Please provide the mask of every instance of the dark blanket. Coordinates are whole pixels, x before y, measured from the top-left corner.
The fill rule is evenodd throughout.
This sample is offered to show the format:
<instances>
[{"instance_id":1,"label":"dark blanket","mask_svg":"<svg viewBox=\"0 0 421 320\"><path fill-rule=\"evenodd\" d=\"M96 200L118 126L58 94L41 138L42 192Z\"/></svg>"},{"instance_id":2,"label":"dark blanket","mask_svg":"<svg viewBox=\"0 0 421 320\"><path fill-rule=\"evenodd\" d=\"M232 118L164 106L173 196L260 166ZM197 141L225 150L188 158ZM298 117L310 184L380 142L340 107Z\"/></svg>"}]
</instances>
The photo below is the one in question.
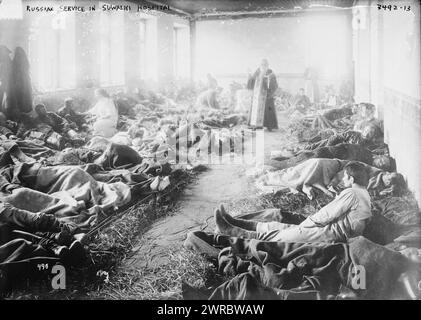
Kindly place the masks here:
<instances>
[{"instance_id":1,"label":"dark blanket","mask_svg":"<svg viewBox=\"0 0 421 320\"><path fill-rule=\"evenodd\" d=\"M352 107L352 105L347 105L340 107L331 109L324 112L323 115L327 120L332 121L340 119L345 117L350 116L353 114Z\"/></svg>"},{"instance_id":2,"label":"dark blanket","mask_svg":"<svg viewBox=\"0 0 421 320\"><path fill-rule=\"evenodd\" d=\"M82 127L86 122L85 115L80 113L76 112L70 107L63 106L63 107L58 110L58 115L64 118L70 123L75 123L79 129L82 129Z\"/></svg>"},{"instance_id":3,"label":"dark blanket","mask_svg":"<svg viewBox=\"0 0 421 320\"><path fill-rule=\"evenodd\" d=\"M24 239L15 239L0 245L0 270L4 271L7 264L10 267L16 267L17 262L23 263L33 260L39 261L48 258L47 260L51 260L58 261L58 258L54 258L52 253L48 251L40 245L32 243Z\"/></svg>"},{"instance_id":4,"label":"dark blanket","mask_svg":"<svg viewBox=\"0 0 421 320\"><path fill-rule=\"evenodd\" d=\"M38 115L34 120L35 123L39 124L43 124L47 125L51 127L53 131L60 133L63 133L64 129L68 129L68 121L56 113L54 112L48 112L44 115Z\"/></svg>"},{"instance_id":5,"label":"dark blanket","mask_svg":"<svg viewBox=\"0 0 421 320\"><path fill-rule=\"evenodd\" d=\"M244 121L244 116L236 114L228 116L225 116L220 119L214 118L207 119L197 122L197 126L203 129L216 128L229 128L233 126L237 125Z\"/></svg>"},{"instance_id":6,"label":"dark blanket","mask_svg":"<svg viewBox=\"0 0 421 320\"><path fill-rule=\"evenodd\" d=\"M41 158L50 156L54 154L54 151L47 147L43 145L38 144L28 140L17 140L13 142L15 142L23 153L27 154L26 155L38 160L39 159Z\"/></svg>"},{"instance_id":7,"label":"dark blanket","mask_svg":"<svg viewBox=\"0 0 421 320\"><path fill-rule=\"evenodd\" d=\"M401 254L374 243L363 237L352 238L348 244L342 243L293 243L273 242L236 238L211 234L197 231L188 234L184 246L218 259L218 271L226 276L233 277L215 289L209 299L234 299L238 300L247 299L308 299L325 298L331 295L338 295L344 287L354 292L358 297L369 299L387 297L391 292L399 276L411 267L409 260ZM354 288L352 284L356 281L354 276L355 266L365 268L365 275L366 285L365 289Z\"/></svg>"},{"instance_id":8,"label":"dark blanket","mask_svg":"<svg viewBox=\"0 0 421 320\"><path fill-rule=\"evenodd\" d=\"M40 272L39 265L43 264L50 269L56 263L60 261L59 258L55 257L52 251L36 242L29 241L25 239L13 235L12 229L10 225L0 223L0 293L5 292L13 283L22 279L22 275L30 276L35 274L39 276Z\"/></svg>"},{"instance_id":9,"label":"dark blanket","mask_svg":"<svg viewBox=\"0 0 421 320\"><path fill-rule=\"evenodd\" d=\"M107 147L101 156L95 160L95 164L102 166L104 170L117 169L122 169L132 167L141 163L143 159L142 158L137 151L128 146L112 143L107 146Z\"/></svg>"},{"instance_id":10,"label":"dark blanket","mask_svg":"<svg viewBox=\"0 0 421 320\"><path fill-rule=\"evenodd\" d=\"M299 224L306 219L306 216L296 213L274 208L266 209L249 213L247 213L237 216L243 219L259 221L264 222L275 221L283 223L292 224Z\"/></svg>"},{"instance_id":11,"label":"dark blanket","mask_svg":"<svg viewBox=\"0 0 421 320\"><path fill-rule=\"evenodd\" d=\"M363 145L365 145L365 141L362 137L361 133L356 131L351 131L351 130L343 133L337 134L335 134L326 139L323 139L317 142L311 143L306 144L304 147L305 150L314 150L318 148L323 147L334 146L343 143Z\"/></svg>"},{"instance_id":12,"label":"dark blanket","mask_svg":"<svg viewBox=\"0 0 421 320\"><path fill-rule=\"evenodd\" d=\"M53 253L42 246L23 239L17 238L2 244L0 244L0 274L2 275L0 278L0 292L4 291L5 282L13 280L13 275L20 277L24 274L28 275L32 270L32 274L39 269L36 268L38 264L45 263L53 265L57 262L59 262L59 258L55 257Z\"/></svg>"},{"instance_id":13,"label":"dark blanket","mask_svg":"<svg viewBox=\"0 0 421 320\"><path fill-rule=\"evenodd\" d=\"M421 248L421 244L420 211L414 198L404 196L406 197L389 197L373 201L372 205L373 207L373 218L369 225L366 227L365 234L369 235L371 240L381 244L386 244L391 245L393 243L404 244L408 246Z\"/></svg>"},{"instance_id":14,"label":"dark blanket","mask_svg":"<svg viewBox=\"0 0 421 320\"><path fill-rule=\"evenodd\" d=\"M115 106L116 104L118 111L119 116L120 115L124 115L134 119L135 116L134 107L136 103L126 98L120 98L122 97L114 99Z\"/></svg>"},{"instance_id":15,"label":"dark blanket","mask_svg":"<svg viewBox=\"0 0 421 320\"><path fill-rule=\"evenodd\" d=\"M413 225L421 223L421 212L414 198L410 197L387 197L389 198L380 199L373 202L373 205L376 211L377 211L390 220L398 224L407 225Z\"/></svg>"}]
</instances>

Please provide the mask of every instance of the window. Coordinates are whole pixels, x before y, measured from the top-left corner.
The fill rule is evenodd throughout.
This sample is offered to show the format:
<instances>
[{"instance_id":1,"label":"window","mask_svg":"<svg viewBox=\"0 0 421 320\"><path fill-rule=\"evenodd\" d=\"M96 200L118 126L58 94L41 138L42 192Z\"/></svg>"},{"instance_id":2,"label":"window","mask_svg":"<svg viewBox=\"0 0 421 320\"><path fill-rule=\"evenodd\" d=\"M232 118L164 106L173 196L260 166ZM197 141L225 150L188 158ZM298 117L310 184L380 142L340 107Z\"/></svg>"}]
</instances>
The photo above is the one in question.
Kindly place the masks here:
<instances>
[{"instance_id":1,"label":"window","mask_svg":"<svg viewBox=\"0 0 421 320\"><path fill-rule=\"evenodd\" d=\"M58 14L54 16L47 15L31 26L31 33L29 37L29 42L28 55L31 67L31 74L35 89L40 92L74 88L76 83L75 58L75 43L74 14Z\"/></svg>"},{"instance_id":2,"label":"window","mask_svg":"<svg viewBox=\"0 0 421 320\"><path fill-rule=\"evenodd\" d=\"M149 14L140 14L141 16L139 27L140 46L139 48L140 62L139 66L140 70L140 76L142 80L155 81L157 80L157 70L158 66L157 55L157 17Z\"/></svg>"},{"instance_id":3,"label":"window","mask_svg":"<svg viewBox=\"0 0 421 320\"><path fill-rule=\"evenodd\" d=\"M189 39L190 35L188 26L180 24L174 24L173 33L173 62L174 74L175 78L180 79L185 79L189 77L189 57L190 51L189 47L190 43Z\"/></svg>"},{"instance_id":4,"label":"window","mask_svg":"<svg viewBox=\"0 0 421 320\"><path fill-rule=\"evenodd\" d=\"M125 81L124 76L124 17L123 12L112 12L102 11L100 14L100 45L99 56L100 66L100 83L102 86L123 85Z\"/></svg>"},{"instance_id":5,"label":"window","mask_svg":"<svg viewBox=\"0 0 421 320\"><path fill-rule=\"evenodd\" d=\"M146 20L141 19L139 23L139 57L140 61L139 65L140 71L140 76L143 81L146 77L147 72L146 71L147 68L146 63L147 48L146 41Z\"/></svg>"}]
</instances>

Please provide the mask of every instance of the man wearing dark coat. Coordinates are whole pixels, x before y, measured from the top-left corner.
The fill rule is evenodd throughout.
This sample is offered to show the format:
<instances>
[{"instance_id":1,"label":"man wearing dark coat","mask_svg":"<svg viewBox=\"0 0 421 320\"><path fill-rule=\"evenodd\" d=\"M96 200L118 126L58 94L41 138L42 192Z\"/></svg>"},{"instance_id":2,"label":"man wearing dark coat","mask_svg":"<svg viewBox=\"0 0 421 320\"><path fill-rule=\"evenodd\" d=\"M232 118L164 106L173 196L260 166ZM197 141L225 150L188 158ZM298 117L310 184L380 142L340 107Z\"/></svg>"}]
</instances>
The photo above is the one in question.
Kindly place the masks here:
<instances>
[{"instance_id":1,"label":"man wearing dark coat","mask_svg":"<svg viewBox=\"0 0 421 320\"><path fill-rule=\"evenodd\" d=\"M278 86L275 74L269 67L268 61L263 58L259 69L252 75L250 75L247 83L247 87L249 90L253 90L252 101L248 119L248 125L254 128L260 128L265 127L270 131L273 129L278 129L278 124L274 101L274 95Z\"/></svg>"}]
</instances>

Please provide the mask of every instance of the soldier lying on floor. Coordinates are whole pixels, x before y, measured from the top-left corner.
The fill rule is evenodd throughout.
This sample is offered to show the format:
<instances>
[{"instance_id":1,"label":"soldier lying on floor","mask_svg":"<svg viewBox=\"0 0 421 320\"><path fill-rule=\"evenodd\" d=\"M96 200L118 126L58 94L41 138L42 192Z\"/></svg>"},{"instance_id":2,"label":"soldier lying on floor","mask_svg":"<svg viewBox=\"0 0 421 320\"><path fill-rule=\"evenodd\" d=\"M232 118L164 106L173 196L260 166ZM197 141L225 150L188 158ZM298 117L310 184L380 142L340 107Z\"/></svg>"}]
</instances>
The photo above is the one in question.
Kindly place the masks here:
<instances>
[{"instance_id":1,"label":"soldier lying on floor","mask_svg":"<svg viewBox=\"0 0 421 320\"><path fill-rule=\"evenodd\" d=\"M383 122L377 119L376 120L375 114L376 108L373 104L369 103L361 103L357 106L360 108L361 118L360 120L356 122L354 126L354 130L357 131L363 132L366 127L369 126L373 126L383 134L384 130L383 129Z\"/></svg>"},{"instance_id":2,"label":"soldier lying on floor","mask_svg":"<svg viewBox=\"0 0 421 320\"><path fill-rule=\"evenodd\" d=\"M337 133L331 129L322 131L312 138L303 146L297 146L292 149L277 150L271 152L280 160L294 156L306 150L314 150L318 148L334 146L344 143L349 144L357 144L367 148L371 151L378 153L378 149L388 147L384 142L384 136L383 131L379 129L379 127L372 124L367 124L362 131L349 130L341 133Z\"/></svg>"},{"instance_id":3,"label":"soldier lying on floor","mask_svg":"<svg viewBox=\"0 0 421 320\"><path fill-rule=\"evenodd\" d=\"M359 145L343 143L335 146L322 147L312 150L307 150L303 151L297 155L286 160L284 157L271 159L267 164L279 169L289 168L301 163L306 160L313 158L321 158L346 160L355 161L360 161L365 163L387 171L394 171L395 169L394 160L388 156L382 156L376 155L365 147ZM280 162L279 159L283 159Z\"/></svg>"},{"instance_id":4,"label":"soldier lying on floor","mask_svg":"<svg viewBox=\"0 0 421 320\"><path fill-rule=\"evenodd\" d=\"M358 144L366 147L371 149L383 144L383 134L377 130L375 126L368 125L362 132L350 130L339 134L335 134L326 139L323 139L317 142L311 143L306 144L303 149L308 150L313 150L320 147L333 146L343 143L354 144Z\"/></svg>"},{"instance_id":5,"label":"soldier lying on floor","mask_svg":"<svg viewBox=\"0 0 421 320\"><path fill-rule=\"evenodd\" d=\"M25 210L17 208L7 203L0 202L0 267L4 267L6 264L33 257L54 257L58 258L65 263L75 263L80 262L84 255L84 250L82 244L73 237L78 231L76 224L59 222L57 218L52 214L48 214L41 212L35 213ZM17 242L22 244L16 247Z\"/></svg>"},{"instance_id":6,"label":"soldier lying on floor","mask_svg":"<svg viewBox=\"0 0 421 320\"><path fill-rule=\"evenodd\" d=\"M343 177L343 168L350 162L347 160L315 158L307 160L296 166L287 169L270 171L259 177L256 182L257 186L263 190L272 191L285 189L289 189L293 192L303 191L311 200L314 196L314 189L318 189L330 196L332 196L337 193L336 188L343 189L340 183ZM367 170L369 181L367 188L371 194L383 196L391 194L399 196L406 191L406 183L404 178L401 174L394 172L389 172L361 163Z\"/></svg>"},{"instance_id":7,"label":"soldier lying on floor","mask_svg":"<svg viewBox=\"0 0 421 320\"><path fill-rule=\"evenodd\" d=\"M254 238L264 240L273 241L296 242L346 242L349 238L362 235L366 225L372 216L371 211L371 201L370 196L367 190L368 176L364 166L360 163L352 162L345 166L343 182L346 189L339 194L334 200L298 225L287 224L276 222L257 222L257 221L234 218L227 213L222 205L220 210L215 210L215 220L217 228L220 233L236 237Z\"/></svg>"},{"instance_id":8,"label":"soldier lying on floor","mask_svg":"<svg viewBox=\"0 0 421 320\"><path fill-rule=\"evenodd\" d=\"M0 202L0 293L8 291L16 283L27 277L39 276L40 272L40 267L50 270L58 263L68 266L80 265L86 259L85 250L81 242L76 239L78 230L76 226L71 223L60 223L54 215L39 212L35 213L13 207L9 204Z\"/></svg>"}]
</instances>

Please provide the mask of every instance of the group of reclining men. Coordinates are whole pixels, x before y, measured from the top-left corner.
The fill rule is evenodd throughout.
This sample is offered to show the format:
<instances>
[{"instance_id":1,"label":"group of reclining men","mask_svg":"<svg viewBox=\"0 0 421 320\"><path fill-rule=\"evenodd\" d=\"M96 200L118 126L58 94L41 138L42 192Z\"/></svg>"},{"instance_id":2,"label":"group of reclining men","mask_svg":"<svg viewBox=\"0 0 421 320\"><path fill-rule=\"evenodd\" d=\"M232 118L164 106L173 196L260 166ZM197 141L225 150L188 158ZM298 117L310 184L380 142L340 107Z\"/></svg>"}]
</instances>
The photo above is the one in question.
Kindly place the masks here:
<instances>
[{"instance_id":1,"label":"group of reclining men","mask_svg":"<svg viewBox=\"0 0 421 320\"><path fill-rule=\"evenodd\" d=\"M6 202L0 201L0 276L3 272L7 276L11 276L11 272L19 274L19 265L25 265L25 261L49 257L66 264L79 264L84 258L84 249L79 238L74 235L82 232L77 224L59 219L53 214L48 212L31 212L14 206ZM19 119L19 123L7 119L4 114L0 112L0 133L3 151L0 165L2 169L11 164L14 166L11 155L21 162L36 160L24 154L16 143L25 142L21 139L39 138L38 136L30 137L31 131L45 133L47 137L53 133L58 140L63 140L68 144L75 146L75 141L79 138L76 133L90 130L88 114L75 111L73 99L65 99L64 106L56 112L48 112L44 104L37 104L34 109L35 113L34 117L27 114L21 113ZM123 160L123 165L135 165L141 163L141 157L133 150L128 147L110 144L108 149L97 154L97 157L102 154L102 161L109 166L118 166ZM127 114L133 103L124 99L124 95L115 96L114 102L117 108L124 103L128 110L123 110L122 114ZM59 151L66 146L61 142L56 144L47 138L43 141L46 146ZM0 188L4 197L12 192L6 188L10 184L1 180ZM55 153L54 158L59 161L63 152ZM0 291L2 291L3 280L9 279L0 279ZM122 150L112 149L122 147ZM78 151L72 148L68 150ZM106 166L101 165L101 169ZM76 166L75 170L79 170Z\"/></svg>"},{"instance_id":2,"label":"group of reclining men","mask_svg":"<svg viewBox=\"0 0 421 320\"><path fill-rule=\"evenodd\" d=\"M23 139L27 137L42 140L47 146L56 150L60 150L66 147L79 146L85 143L87 139L83 137L92 129L92 123L91 111L85 112L80 112L76 111L75 101L71 98L64 99L64 105L55 112L47 110L46 106L41 103L34 106L35 116L33 117L28 114L20 113L18 118L19 122L8 120L4 114L0 112L0 135L4 135L7 138L19 138ZM140 92L128 93L120 91L112 95L111 98L119 116L126 116L135 119L134 106L140 103L146 106L153 107L159 106L163 103L163 99L151 92ZM101 89L96 91L105 91Z\"/></svg>"},{"instance_id":3,"label":"group of reclining men","mask_svg":"<svg viewBox=\"0 0 421 320\"><path fill-rule=\"evenodd\" d=\"M76 112L73 99L66 99L63 107L56 112L49 112L43 104L35 105L35 117L22 113L18 123L12 121L0 112L0 134L2 151L0 155L0 217L0 293L4 287L4 281L12 282L15 275L20 276L27 273L28 269L22 270L21 266L34 265L33 261L43 261L51 259L52 263L58 261L67 265L79 265L85 256L82 238L91 225L90 221L100 214L102 219L107 210L116 210L115 203L124 203L137 196L141 196L146 188L161 191L169 185L168 175L173 171L169 163L161 164L143 160L139 153L127 145L114 143L110 137L99 135L82 147L75 143L78 137L75 133L86 133L85 137L95 136L95 122L91 124L90 111L84 113ZM32 209L42 205L38 203L22 208L14 200L19 198L19 190L28 189L38 192L41 204L44 195L53 197L47 190L40 190L37 179L41 179L48 184L47 180L60 189L59 184L68 181L68 185L62 188L82 188L81 195L85 204L81 209L70 204L65 216L57 211L62 209L53 204L45 210ZM99 100L93 109L98 109L98 115L93 113L96 123L109 118L101 104L104 96L114 109L113 116L117 115L119 121L121 115L136 119L135 106L140 104L147 109L154 110L160 108L165 101L165 97L156 95L151 92L135 92L131 94L120 92L111 96L101 88L95 92ZM31 132L54 133L65 140L65 144L50 145L45 137L31 136ZM29 168L42 166L46 169L52 168L51 174L47 177L39 173L23 173L21 164ZM38 149L36 154L26 154L22 146ZM44 140L45 145L31 142L32 138ZM142 129L137 121L133 126L136 132ZM118 189L117 183L124 184L125 188ZM60 175L60 169L54 173L53 167L64 170ZM40 155L39 149L48 150ZM90 182L91 191L85 189ZM107 188L98 185L109 184ZM64 148L68 144L74 148ZM107 201L107 189L110 195ZM41 159L43 163L35 163ZM130 190L130 196L125 193ZM64 198L62 203L67 204ZM81 169L82 164L87 164ZM100 208L100 212L95 211Z\"/></svg>"},{"instance_id":4,"label":"group of reclining men","mask_svg":"<svg viewBox=\"0 0 421 320\"><path fill-rule=\"evenodd\" d=\"M275 241L296 242L325 242L336 241L345 242L350 238L362 235L365 228L371 217L371 200L367 188L369 177L365 163L381 168L390 170L392 165L388 156L376 158L368 148L373 149L383 144L383 132L380 124L374 117L374 105L363 102L360 106L366 118L356 124L353 131L348 131L341 134L336 134L326 139L313 139L313 143L309 143L299 152L292 157L288 159L282 157L271 161L271 165L278 169L290 168L311 158L322 158L352 160L344 167L343 184L344 189L334 200L298 225L285 224L277 222L260 222L231 217L225 210L223 206L216 210L214 215L217 228L220 233L233 236Z\"/></svg>"},{"instance_id":5,"label":"group of reclining men","mask_svg":"<svg viewBox=\"0 0 421 320\"><path fill-rule=\"evenodd\" d=\"M78 263L84 256L84 250L80 241L72 236L77 230L77 226L71 222L62 223L52 214L41 212L32 212L17 208L8 203L0 202L0 270L11 276L9 265L11 262L40 257L54 257L58 260L69 264ZM57 112L47 112L45 105L41 104L36 105L34 109L36 116L32 117L27 114L21 113L19 123L7 119L4 114L0 112L0 135L6 140L26 139L32 130L39 130L46 135L46 145L56 149L64 148L64 141L71 142L76 137L75 132L85 129L85 117L73 111L73 99L65 99L65 105ZM0 281L0 291L3 289ZM43 235L36 235L39 231ZM12 251L14 256L9 256ZM16 264L16 272L19 272Z\"/></svg>"},{"instance_id":6,"label":"group of reclining men","mask_svg":"<svg viewBox=\"0 0 421 320\"><path fill-rule=\"evenodd\" d=\"M211 299L319 299L321 294L332 294L339 298L345 287L362 297L384 297L399 286L396 282L400 274L407 272L412 262L403 254L365 238L373 220L371 195L369 191L373 173L384 170L393 171L394 164L388 155L376 156L388 147L383 144L383 129L380 122L370 116L355 124L352 131L337 133L324 138L320 135L288 157L280 157L269 162L285 176L284 182L290 178L291 186L286 183L281 185L293 189L301 182L301 186L295 189L309 195L302 184L302 176L311 178L303 181L311 184L317 180L318 184L310 185L335 198L326 205L308 217L286 211L282 208L265 210L233 216L222 205L214 211L215 235L200 231L189 232L184 246L198 251L218 260L218 271L231 277L212 292L201 292ZM353 290L351 283L355 275L352 270L359 262L367 271L367 281L373 281L363 290ZM341 191L317 187L333 181L337 169L343 169ZM393 172L379 175L383 186L390 185L399 174ZM345 113L341 110L328 110L329 121L342 117ZM372 114L374 106L370 104L362 104L363 113ZM199 291L185 285L185 297L193 292L197 295ZM409 280L411 287L419 281L418 273L414 273L414 278ZM345 110L347 117L353 113ZM331 168L322 167L334 163ZM383 288L378 281L384 281ZM304 171L300 176L299 167Z\"/></svg>"},{"instance_id":7,"label":"group of reclining men","mask_svg":"<svg viewBox=\"0 0 421 320\"><path fill-rule=\"evenodd\" d=\"M32 117L26 114L20 114L20 121L19 123L6 119L5 115L0 112L0 134L9 139L19 138L23 139L27 137L36 139L42 136L47 145L57 150L62 149L67 143L68 147L74 143L80 143L80 138L77 133L87 129L86 123L87 123L86 115L75 112L72 99L66 99L63 107L56 112L48 112L44 104L37 104L34 109L36 116Z\"/></svg>"},{"instance_id":8,"label":"group of reclining men","mask_svg":"<svg viewBox=\"0 0 421 320\"><path fill-rule=\"evenodd\" d=\"M271 241L298 242L322 242L339 241L344 242L348 239L362 234L366 225L371 217L371 203L370 196L367 190L368 176L364 166L356 162L352 162L345 166L344 183L345 189L332 201L313 215L309 217L298 225L286 224L278 222L261 222L250 220L246 220L233 217L226 212L223 206L215 211L215 220L217 228L221 233L237 237L243 237Z\"/></svg>"}]
</instances>

